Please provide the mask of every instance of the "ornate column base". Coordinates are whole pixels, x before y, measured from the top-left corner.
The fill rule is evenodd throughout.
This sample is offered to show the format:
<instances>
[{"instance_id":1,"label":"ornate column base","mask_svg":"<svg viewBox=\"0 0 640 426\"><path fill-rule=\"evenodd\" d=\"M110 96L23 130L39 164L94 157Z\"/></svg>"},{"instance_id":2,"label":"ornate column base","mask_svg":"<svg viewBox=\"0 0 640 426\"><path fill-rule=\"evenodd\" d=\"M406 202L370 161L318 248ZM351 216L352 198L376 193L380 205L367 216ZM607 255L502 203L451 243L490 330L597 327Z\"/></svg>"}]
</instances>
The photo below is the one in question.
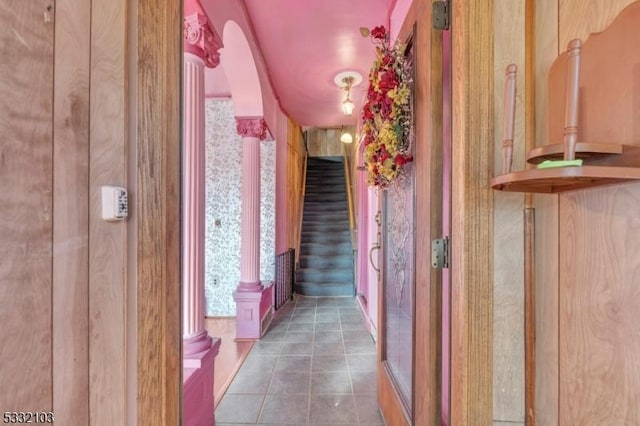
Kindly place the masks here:
<instances>
[{"instance_id":1,"label":"ornate column base","mask_svg":"<svg viewBox=\"0 0 640 426\"><path fill-rule=\"evenodd\" d=\"M194 336L187 338L183 338L183 356L186 358L192 355L200 353L211 347L212 343L212 337L208 335L207 331L202 331L202 332Z\"/></svg>"},{"instance_id":2,"label":"ornate column base","mask_svg":"<svg viewBox=\"0 0 640 426\"><path fill-rule=\"evenodd\" d=\"M272 282L265 286L260 285L255 292L239 287L233 296L237 306L236 327L236 339L260 339L262 335L269 325L273 316L274 294L274 287Z\"/></svg>"},{"instance_id":3,"label":"ornate column base","mask_svg":"<svg viewBox=\"0 0 640 426\"><path fill-rule=\"evenodd\" d=\"M184 358L183 363L183 426L194 426L215 425L214 408L214 372L215 358L219 352L221 341L219 338L213 338L211 346L204 351Z\"/></svg>"}]
</instances>

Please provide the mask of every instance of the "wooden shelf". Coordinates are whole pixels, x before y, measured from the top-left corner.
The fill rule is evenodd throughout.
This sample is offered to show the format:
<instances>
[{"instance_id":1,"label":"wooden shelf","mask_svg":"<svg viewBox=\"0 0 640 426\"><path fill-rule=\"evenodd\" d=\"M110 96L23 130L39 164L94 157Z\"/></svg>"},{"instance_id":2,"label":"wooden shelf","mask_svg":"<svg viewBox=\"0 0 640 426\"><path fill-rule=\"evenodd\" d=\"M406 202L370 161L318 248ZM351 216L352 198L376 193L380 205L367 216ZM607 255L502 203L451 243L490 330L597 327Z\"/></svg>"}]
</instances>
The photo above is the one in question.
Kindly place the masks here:
<instances>
[{"instance_id":1,"label":"wooden shelf","mask_svg":"<svg viewBox=\"0 0 640 426\"><path fill-rule=\"evenodd\" d=\"M492 188L497 190L513 192L542 193L557 193L606 185L636 180L640 180L640 168L632 167L586 166L579 167L569 167L545 169L534 169L515 172L493 178L492 183Z\"/></svg>"},{"instance_id":2,"label":"wooden shelf","mask_svg":"<svg viewBox=\"0 0 640 426\"><path fill-rule=\"evenodd\" d=\"M575 159L582 159L586 161L597 159L613 155L620 155L630 150L637 149L638 147L629 145L610 143L597 143L579 142L576 144ZM527 157L527 162L534 164L538 164L546 160L559 160L563 159L564 153L564 144L551 144L536 148L530 151Z\"/></svg>"}]
</instances>

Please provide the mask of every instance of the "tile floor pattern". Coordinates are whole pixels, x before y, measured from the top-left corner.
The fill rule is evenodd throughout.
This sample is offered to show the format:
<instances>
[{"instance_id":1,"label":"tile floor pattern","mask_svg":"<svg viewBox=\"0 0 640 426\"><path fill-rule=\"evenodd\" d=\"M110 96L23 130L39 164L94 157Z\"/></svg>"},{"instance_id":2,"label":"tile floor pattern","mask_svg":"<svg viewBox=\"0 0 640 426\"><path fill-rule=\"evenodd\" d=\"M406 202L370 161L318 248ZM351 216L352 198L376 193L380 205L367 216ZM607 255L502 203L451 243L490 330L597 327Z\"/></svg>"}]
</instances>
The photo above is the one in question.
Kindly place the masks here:
<instances>
[{"instance_id":1,"label":"tile floor pattern","mask_svg":"<svg viewBox=\"0 0 640 426\"><path fill-rule=\"evenodd\" d=\"M376 357L374 343L364 324L353 298L317 298L296 296L295 300L280 310L269 331L254 347L231 384L216 411L216 426L275 425L325 425L385 425L377 405Z\"/></svg>"}]
</instances>

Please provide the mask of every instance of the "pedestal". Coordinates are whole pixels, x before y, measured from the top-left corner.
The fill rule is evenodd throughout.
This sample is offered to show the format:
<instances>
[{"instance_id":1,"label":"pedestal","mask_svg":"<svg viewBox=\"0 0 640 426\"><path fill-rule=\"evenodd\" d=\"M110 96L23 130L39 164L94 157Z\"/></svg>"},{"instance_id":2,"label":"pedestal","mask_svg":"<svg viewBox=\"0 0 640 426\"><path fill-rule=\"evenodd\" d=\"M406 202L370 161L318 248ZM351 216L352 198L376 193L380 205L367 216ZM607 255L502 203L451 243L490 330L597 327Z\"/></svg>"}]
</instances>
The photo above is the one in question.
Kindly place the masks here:
<instances>
[{"instance_id":1,"label":"pedestal","mask_svg":"<svg viewBox=\"0 0 640 426\"><path fill-rule=\"evenodd\" d=\"M214 338L212 342L212 346L200 353L192 355L183 359L183 426L210 426L215 425L214 408L214 397L213 392L214 378L215 358L219 352L221 342L219 338Z\"/></svg>"},{"instance_id":2,"label":"pedestal","mask_svg":"<svg viewBox=\"0 0 640 426\"><path fill-rule=\"evenodd\" d=\"M236 291L233 296L237 306L236 329L236 339L259 339L270 324L273 313L273 307L274 287L271 283L258 291L253 292L245 291Z\"/></svg>"}]
</instances>

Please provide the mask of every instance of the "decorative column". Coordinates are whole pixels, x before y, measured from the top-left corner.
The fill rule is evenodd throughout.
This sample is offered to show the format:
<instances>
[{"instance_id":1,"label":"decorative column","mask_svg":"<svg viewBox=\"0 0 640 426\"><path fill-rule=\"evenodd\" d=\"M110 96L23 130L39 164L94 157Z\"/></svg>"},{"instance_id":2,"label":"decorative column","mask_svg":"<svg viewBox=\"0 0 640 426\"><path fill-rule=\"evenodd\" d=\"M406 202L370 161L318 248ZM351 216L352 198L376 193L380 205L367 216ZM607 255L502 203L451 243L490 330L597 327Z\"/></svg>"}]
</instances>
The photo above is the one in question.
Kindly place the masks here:
<instances>
[{"instance_id":1,"label":"decorative column","mask_svg":"<svg viewBox=\"0 0 640 426\"><path fill-rule=\"evenodd\" d=\"M264 315L270 313L272 304L268 296L272 291L271 287L264 288L260 280L260 170L260 141L267 138L268 130L264 119L260 117L236 117L237 130L242 139L243 150L242 155L242 206L241 229L241 269L240 282L234 295L237 307L236 328L236 338L241 339L260 339L264 323Z\"/></svg>"},{"instance_id":2,"label":"decorative column","mask_svg":"<svg viewBox=\"0 0 640 426\"><path fill-rule=\"evenodd\" d=\"M219 64L218 50L222 47L221 39L211 28L206 15L196 13L185 18L184 25L183 103L183 131L182 240L183 246L182 255L183 315L184 425L214 424L213 403L214 399L213 388L214 359L220 348L220 338L212 339L205 330L204 253L205 221L205 119L204 66L213 68Z\"/></svg>"},{"instance_id":3,"label":"decorative column","mask_svg":"<svg viewBox=\"0 0 640 426\"><path fill-rule=\"evenodd\" d=\"M241 267L240 282L237 289L238 292L262 291L262 286L259 275L260 271L260 170L260 141L266 139L266 126L263 118L236 118L237 130L242 138L243 149L242 154L242 206L241 229Z\"/></svg>"}]
</instances>

